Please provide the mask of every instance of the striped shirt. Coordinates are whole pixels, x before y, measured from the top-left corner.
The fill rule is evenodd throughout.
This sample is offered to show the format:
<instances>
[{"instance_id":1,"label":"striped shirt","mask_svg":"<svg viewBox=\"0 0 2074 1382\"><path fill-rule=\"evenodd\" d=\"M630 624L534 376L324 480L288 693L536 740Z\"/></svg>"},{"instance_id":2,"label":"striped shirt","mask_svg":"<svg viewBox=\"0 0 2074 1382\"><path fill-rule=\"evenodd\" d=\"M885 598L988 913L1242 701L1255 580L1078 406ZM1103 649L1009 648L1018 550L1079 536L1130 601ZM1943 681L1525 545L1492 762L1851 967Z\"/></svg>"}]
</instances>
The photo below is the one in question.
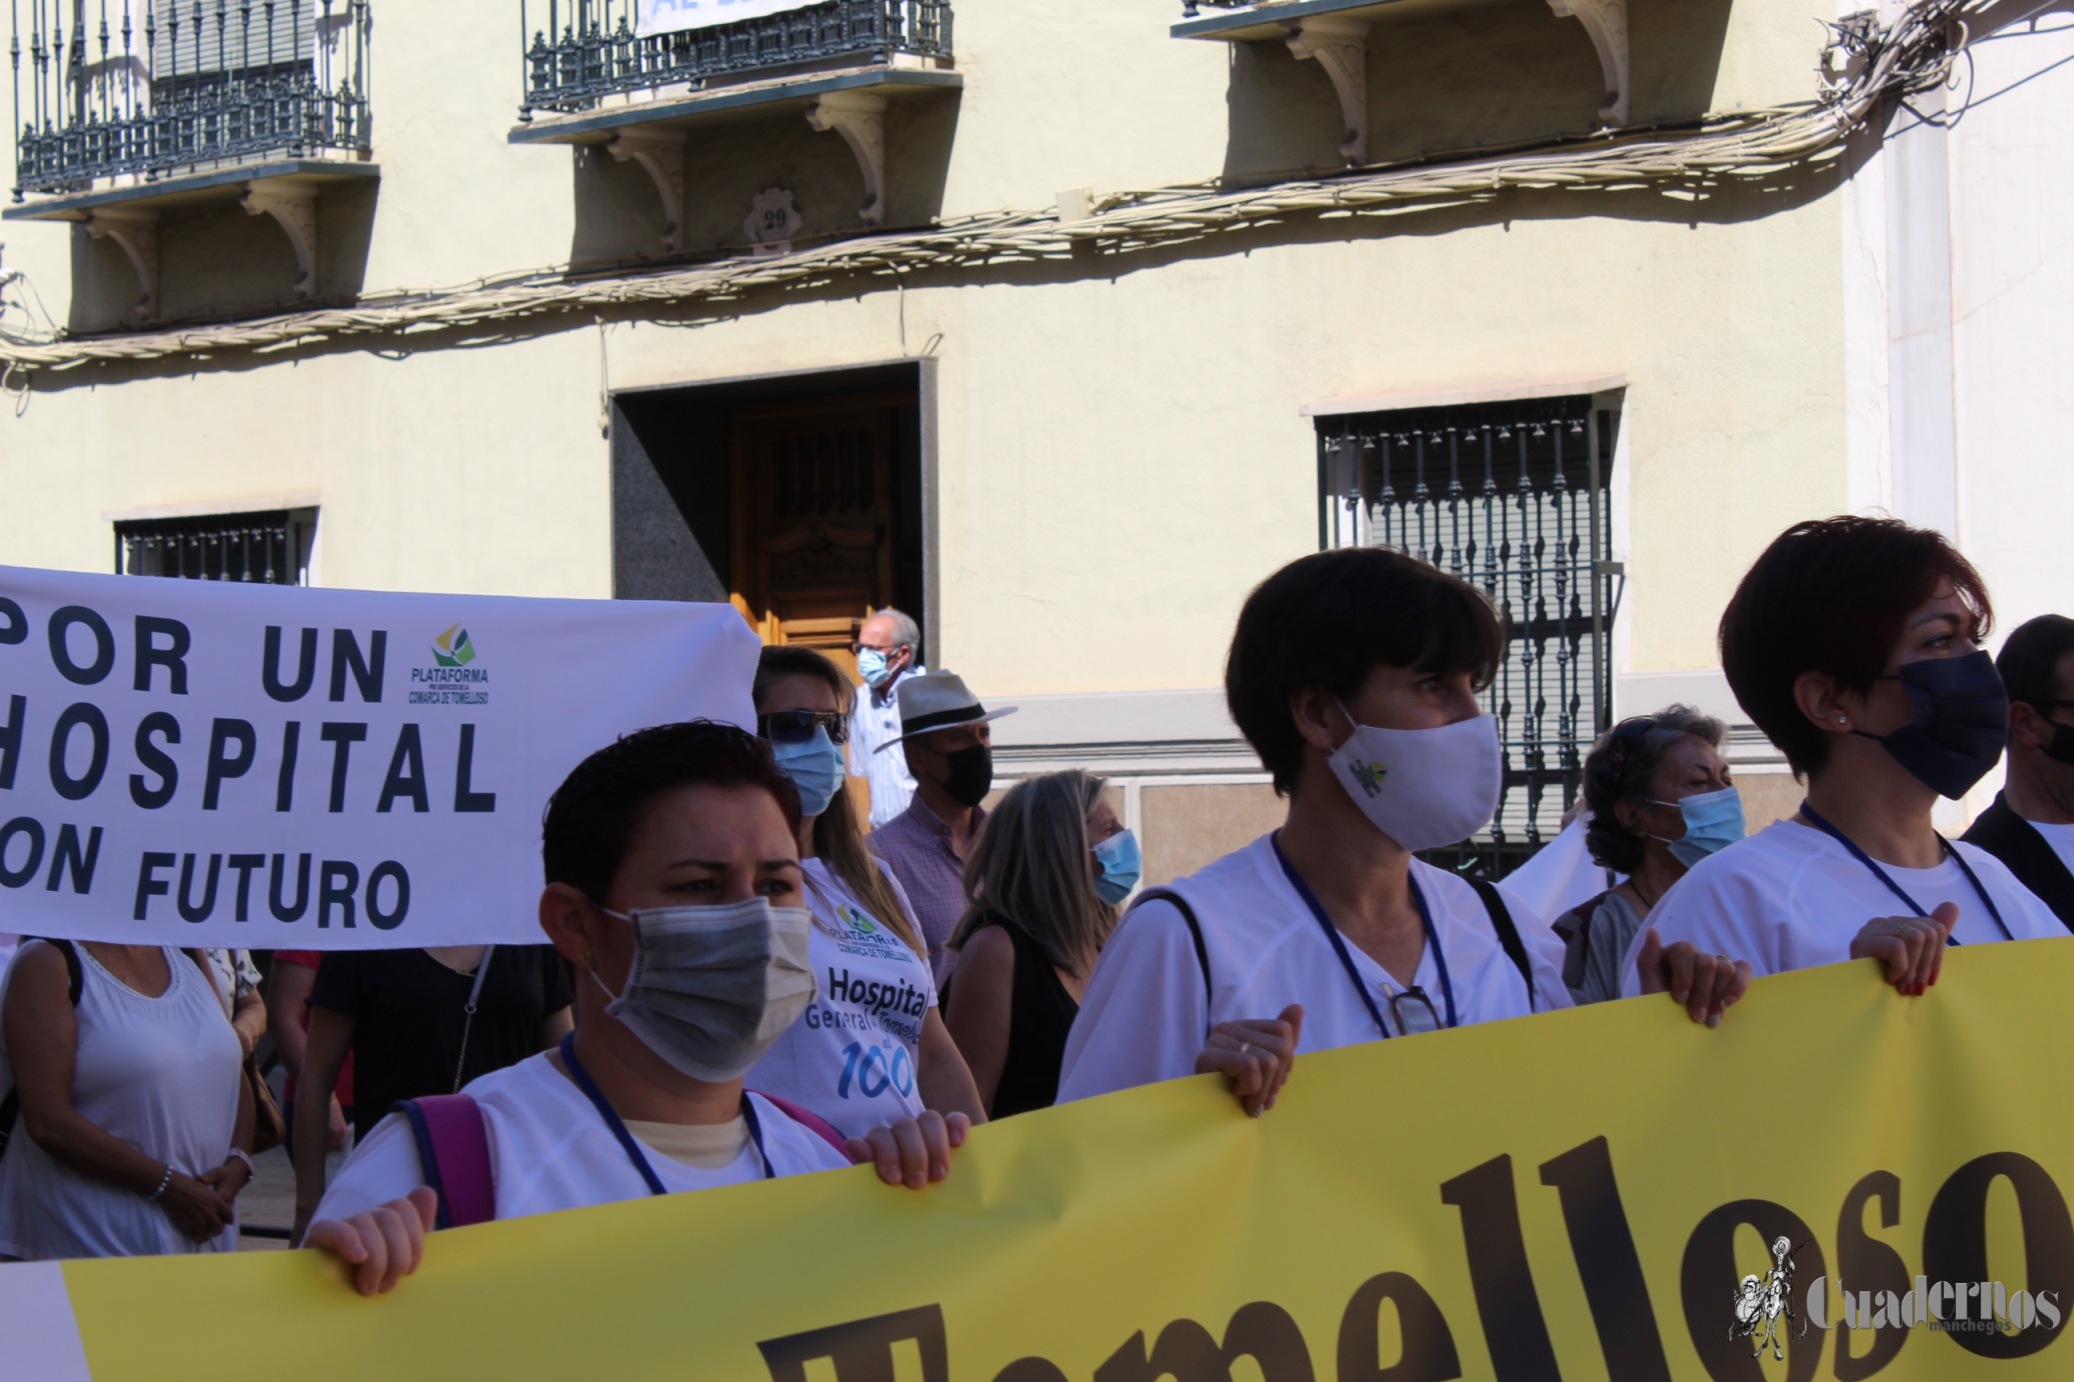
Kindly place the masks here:
<instances>
[{"instance_id":1,"label":"striped shirt","mask_svg":"<svg viewBox=\"0 0 2074 1382\"><path fill-rule=\"evenodd\" d=\"M898 738L901 734L897 690L901 676L925 674L927 668L917 665L903 670L882 689L864 688L853 709L848 754L850 775L867 780L870 797L869 828L876 831L906 811L915 787L902 750L895 748L877 752L879 746Z\"/></svg>"},{"instance_id":2,"label":"striped shirt","mask_svg":"<svg viewBox=\"0 0 2074 1382\"><path fill-rule=\"evenodd\" d=\"M964 863L952 851L952 830L916 795L905 812L867 836L867 847L885 861L906 893L929 952L932 971L939 989L948 977L957 957L945 947L966 907L963 880ZM983 809L975 809L971 838L976 840L987 815Z\"/></svg>"}]
</instances>

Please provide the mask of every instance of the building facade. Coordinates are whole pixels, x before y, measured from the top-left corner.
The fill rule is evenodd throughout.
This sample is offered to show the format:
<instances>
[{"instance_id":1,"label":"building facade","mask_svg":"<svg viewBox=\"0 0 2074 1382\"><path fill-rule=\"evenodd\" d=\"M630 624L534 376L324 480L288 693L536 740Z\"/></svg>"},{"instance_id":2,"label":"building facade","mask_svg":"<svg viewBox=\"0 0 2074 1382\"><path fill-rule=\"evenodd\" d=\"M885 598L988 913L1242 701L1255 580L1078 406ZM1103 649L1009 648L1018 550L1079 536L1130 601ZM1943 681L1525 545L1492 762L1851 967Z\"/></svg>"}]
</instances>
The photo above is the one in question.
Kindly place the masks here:
<instances>
[{"instance_id":1,"label":"building facade","mask_svg":"<svg viewBox=\"0 0 2074 1382\"><path fill-rule=\"evenodd\" d=\"M2073 480L2054 454L2069 413L2068 271L2050 250L2071 178L2056 153L2074 46L2065 7L1944 2L1843 17L1825 0L1315 0L1017 4L1007 0L477 0L456 7L342 0L25 0L0 294L8 415L0 418L0 563L389 589L732 601L767 638L843 650L867 610L895 603L922 621L926 659L1021 712L996 726L1004 775L1083 765L1113 775L1157 882L1247 840L1278 817L1272 792L1221 706L1222 660L1240 601L1272 569L1319 546L1384 541L1464 571L1502 601L1517 636L1492 700L1510 751L1507 796L1486 861L1501 869L1550 834L1575 791L1577 756L1608 718L1682 699L1741 723L1717 666L1715 622L1748 561L1793 520L1874 506L1951 531L1987 572L2007 624L2061 606L2055 562ZM1761 735L1731 736L1756 820L1790 811L1794 788Z\"/></svg>"}]
</instances>

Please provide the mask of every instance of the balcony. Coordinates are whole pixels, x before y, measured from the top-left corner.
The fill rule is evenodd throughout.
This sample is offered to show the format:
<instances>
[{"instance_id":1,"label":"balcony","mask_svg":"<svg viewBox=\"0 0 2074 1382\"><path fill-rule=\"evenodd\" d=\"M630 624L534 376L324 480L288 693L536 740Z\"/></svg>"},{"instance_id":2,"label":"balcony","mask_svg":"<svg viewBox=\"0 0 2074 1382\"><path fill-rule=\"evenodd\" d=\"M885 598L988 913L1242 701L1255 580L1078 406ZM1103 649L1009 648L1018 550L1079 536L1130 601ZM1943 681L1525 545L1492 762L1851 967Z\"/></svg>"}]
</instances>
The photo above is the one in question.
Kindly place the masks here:
<instances>
[{"instance_id":1,"label":"balcony","mask_svg":"<svg viewBox=\"0 0 2074 1382\"><path fill-rule=\"evenodd\" d=\"M962 77L952 69L950 0L523 0L526 92L512 144L577 146L578 209L571 263L593 269L675 259L787 252L796 245L887 226L928 223L938 213Z\"/></svg>"},{"instance_id":2,"label":"balcony","mask_svg":"<svg viewBox=\"0 0 2074 1382\"><path fill-rule=\"evenodd\" d=\"M1539 85L1568 61L1562 51L1577 46L1568 34L1581 32L1597 59L1600 97L1594 123L1603 129L1621 129L1633 122L1628 0L1549 0L1529 5L1509 0L1182 0L1182 18L1169 27L1172 38L1221 42L1241 47L1276 46L1298 61L1315 62L1329 79L1340 109L1340 159L1351 168L1378 162L1371 140L1370 110L1381 89L1405 109L1423 85L1421 68L1483 73L1482 94L1507 90L1506 99L1487 103L1492 110L1523 105L1517 85L1499 74L1507 64L1507 49L1526 56L1531 85ZM1422 49L1410 72L1384 71L1409 48ZM1519 131L1492 132L1488 143L1523 137L1536 126L1528 119ZM1697 11L1725 10L1726 0L1698 0ZM1459 62L1441 60L1437 48L1458 48ZM1396 148L1388 156L1403 157L1423 150ZM1444 97L1452 93L1434 87L1430 94ZM1546 55L1547 62L1532 61L1537 51Z\"/></svg>"},{"instance_id":3,"label":"balcony","mask_svg":"<svg viewBox=\"0 0 2074 1382\"><path fill-rule=\"evenodd\" d=\"M121 0L120 16L59 0L31 0L27 33L17 8L11 51L30 57L27 102L19 84L15 92L15 123L20 135L14 196L87 191L101 180L140 178L148 183L207 165L272 158L366 157L371 148L367 92L368 0Z\"/></svg>"},{"instance_id":4,"label":"balcony","mask_svg":"<svg viewBox=\"0 0 2074 1382\"><path fill-rule=\"evenodd\" d=\"M205 213L213 203L271 217L285 233L296 260L295 299L316 298L318 195L328 186L374 178L368 93L369 0L95 0L26 0L13 9L14 120L19 142L10 220L56 220L82 224L94 240L113 239L125 252L144 290L135 307L145 320L160 316L157 245L166 213Z\"/></svg>"},{"instance_id":5,"label":"balcony","mask_svg":"<svg viewBox=\"0 0 2074 1382\"><path fill-rule=\"evenodd\" d=\"M608 99L702 90L713 84L826 68L899 64L901 59L948 63L951 56L952 16L949 0L827 0L739 21L691 27L692 19L641 21L629 0L521 0L522 29L535 35L526 53L527 95L520 119L530 121L535 110L570 112L593 110ZM548 28L534 32L529 19L545 8ZM688 26L646 33L655 23Z\"/></svg>"}]
</instances>

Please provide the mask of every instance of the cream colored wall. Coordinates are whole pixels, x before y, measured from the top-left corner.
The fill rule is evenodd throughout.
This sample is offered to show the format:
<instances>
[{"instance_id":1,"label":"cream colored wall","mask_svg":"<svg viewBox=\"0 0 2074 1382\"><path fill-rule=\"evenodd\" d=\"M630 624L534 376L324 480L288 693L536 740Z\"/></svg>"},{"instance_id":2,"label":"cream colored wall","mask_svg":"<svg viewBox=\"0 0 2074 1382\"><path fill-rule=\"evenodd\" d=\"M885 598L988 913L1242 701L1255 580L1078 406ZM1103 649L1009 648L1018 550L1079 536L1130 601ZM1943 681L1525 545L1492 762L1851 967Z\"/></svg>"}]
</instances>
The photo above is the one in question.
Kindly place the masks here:
<instances>
[{"instance_id":1,"label":"cream colored wall","mask_svg":"<svg viewBox=\"0 0 2074 1382\"><path fill-rule=\"evenodd\" d=\"M324 584L584 596L610 594L609 481L599 391L892 359L937 343L942 660L994 694L1215 685L1233 614L1251 584L1316 544L1315 451L1300 403L1331 396L1585 373L1627 374L1627 436L1633 667L1711 666L1713 622L1743 566L1781 526L1844 504L1837 196L1784 192L1709 197L1511 195L1497 204L1372 221L1300 222L1166 251L912 280L902 295L878 281L843 281L820 296L756 298L697 328L577 322L475 349L424 337L398 358L341 349L68 374L39 382L20 419L0 417L0 562L106 570L109 510L318 493ZM1140 186L1212 177L1225 157L1227 55L1220 45L1169 41L1162 9L963 0L957 11L963 96L946 210L1045 205L1064 186ZM368 287L444 283L563 258L572 232L570 153L503 143L516 103L515 25L499 6L387 6L378 14L376 113L383 180ZM1819 6L1792 0L1738 0L1715 89L1747 105L1809 90ZM65 228L8 225L6 264L26 268L61 319L70 258ZM1492 99L1467 76L1465 101Z\"/></svg>"}]
</instances>

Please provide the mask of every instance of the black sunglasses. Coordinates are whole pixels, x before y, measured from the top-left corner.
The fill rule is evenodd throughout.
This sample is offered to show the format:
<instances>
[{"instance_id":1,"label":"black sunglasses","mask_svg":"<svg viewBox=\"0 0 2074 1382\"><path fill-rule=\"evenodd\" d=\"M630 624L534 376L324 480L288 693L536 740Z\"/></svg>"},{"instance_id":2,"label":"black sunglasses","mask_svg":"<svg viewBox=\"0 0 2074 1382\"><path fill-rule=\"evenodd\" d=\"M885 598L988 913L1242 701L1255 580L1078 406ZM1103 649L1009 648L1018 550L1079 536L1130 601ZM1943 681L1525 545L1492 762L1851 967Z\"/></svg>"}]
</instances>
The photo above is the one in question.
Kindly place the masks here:
<instances>
[{"instance_id":1,"label":"black sunglasses","mask_svg":"<svg viewBox=\"0 0 2074 1382\"><path fill-rule=\"evenodd\" d=\"M790 710L759 715L757 722L758 736L774 743L800 743L811 739L817 727L826 729L833 744L842 745L847 742L849 727L847 718L838 712L818 712L803 710Z\"/></svg>"}]
</instances>

